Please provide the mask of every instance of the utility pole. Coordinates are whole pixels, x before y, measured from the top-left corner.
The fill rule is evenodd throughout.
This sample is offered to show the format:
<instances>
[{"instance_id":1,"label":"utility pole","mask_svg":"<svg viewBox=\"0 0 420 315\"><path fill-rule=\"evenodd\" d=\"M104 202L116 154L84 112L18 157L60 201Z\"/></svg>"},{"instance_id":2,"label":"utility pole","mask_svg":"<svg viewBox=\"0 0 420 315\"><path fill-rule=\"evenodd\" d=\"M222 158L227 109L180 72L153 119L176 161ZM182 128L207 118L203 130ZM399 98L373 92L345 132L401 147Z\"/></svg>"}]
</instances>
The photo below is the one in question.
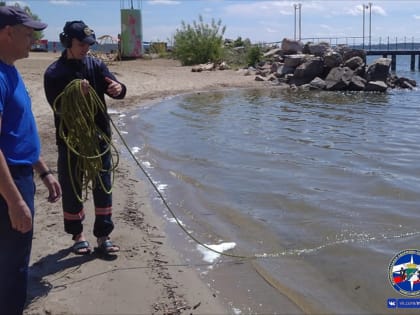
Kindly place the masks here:
<instances>
[{"instance_id":1,"label":"utility pole","mask_svg":"<svg viewBox=\"0 0 420 315\"><path fill-rule=\"evenodd\" d=\"M367 4L369 5L362 4L363 24L363 34L362 39L363 37L362 46L363 50L365 47L365 11L366 9L370 9L369 22L369 48L370 50L371 40L371 9L372 3Z\"/></svg>"},{"instance_id":2,"label":"utility pole","mask_svg":"<svg viewBox=\"0 0 420 315\"><path fill-rule=\"evenodd\" d=\"M369 9L369 50L371 50L371 25L372 9L372 3L370 2L368 3Z\"/></svg>"},{"instance_id":3,"label":"utility pole","mask_svg":"<svg viewBox=\"0 0 420 315\"><path fill-rule=\"evenodd\" d=\"M294 6L294 40L296 40L296 24L297 20L296 15L297 6L296 4L292 5Z\"/></svg>"},{"instance_id":4,"label":"utility pole","mask_svg":"<svg viewBox=\"0 0 420 315\"><path fill-rule=\"evenodd\" d=\"M363 22L362 40L362 49L364 49L365 37L365 5L363 2L362 6Z\"/></svg>"},{"instance_id":5,"label":"utility pole","mask_svg":"<svg viewBox=\"0 0 420 315\"><path fill-rule=\"evenodd\" d=\"M302 4L300 3L296 4L294 4L294 40L296 40L297 38L297 12L295 11L299 10L298 20L299 34L298 38L300 41L301 39L301 10Z\"/></svg>"},{"instance_id":6,"label":"utility pole","mask_svg":"<svg viewBox=\"0 0 420 315\"><path fill-rule=\"evenodd\" d=\"M301 39L301 7L302 7L301 3L298 4L299 8L299 42Z\"/></svg>"}]
</instances>

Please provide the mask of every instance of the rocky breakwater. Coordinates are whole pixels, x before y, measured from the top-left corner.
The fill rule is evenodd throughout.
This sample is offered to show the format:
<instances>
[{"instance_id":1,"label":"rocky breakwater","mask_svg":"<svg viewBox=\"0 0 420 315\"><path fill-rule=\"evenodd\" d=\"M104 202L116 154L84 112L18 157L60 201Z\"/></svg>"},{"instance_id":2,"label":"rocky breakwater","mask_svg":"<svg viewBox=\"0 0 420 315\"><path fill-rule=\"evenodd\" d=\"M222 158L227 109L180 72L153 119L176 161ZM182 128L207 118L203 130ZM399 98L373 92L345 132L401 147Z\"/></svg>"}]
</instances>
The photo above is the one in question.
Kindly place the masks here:
<instances>
[{"instance_id":1,"label":"rocky breakwater","mask_svg":"<svg viewBox=\"0 0 420 315\"><path fill-rule=\"evenodd\" d=\"M271 49L264 53L264 61L260 62L256 68L256 81L270 81L275 85L294 88L300 88L312 90L343 91L367 91L384 92L389 88L413 89L416 85L416 81L408 78L400 77L390 72L391 58L378 58L370 64L366 64L366 51L362 50L352 49L345 45L341 45L333 48L329 44L324 42L316 44L310 43L304 44L298 41L283 39L280 47Z\"/></svg>"}]
</instances>

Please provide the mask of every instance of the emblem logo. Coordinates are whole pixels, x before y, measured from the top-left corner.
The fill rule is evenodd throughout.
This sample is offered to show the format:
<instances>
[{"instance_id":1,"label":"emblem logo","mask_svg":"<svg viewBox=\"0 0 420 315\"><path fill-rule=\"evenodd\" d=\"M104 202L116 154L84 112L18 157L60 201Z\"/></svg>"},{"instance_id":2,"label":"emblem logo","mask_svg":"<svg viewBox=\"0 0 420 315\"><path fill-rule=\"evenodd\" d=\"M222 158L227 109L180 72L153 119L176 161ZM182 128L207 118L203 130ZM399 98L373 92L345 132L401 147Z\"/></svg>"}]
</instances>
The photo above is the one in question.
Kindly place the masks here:
<instances>
[{"instance_id":1,"label":"emblem logo","mask_svg":"<svg viewBox=\"0 0 420 315\"><path fill-rule=\"evenodd\" d=\"M86 36L90 36L95 32L88 27L85 27L84 30L83 30Z\"/></svg>"},{"instance_id":2,"label":"emblem logo","mask_svg":"<svg viewBox=\"0 0 420 315\"><path fill-rule=\"evenodd\" d=\"M420 250L409 249L411 250L405 250L397 254L391 261L389 268L389 279L391 284L396 291L403 295L410 296L416 296L420 295Z\"/></svg>"}]
</instances>

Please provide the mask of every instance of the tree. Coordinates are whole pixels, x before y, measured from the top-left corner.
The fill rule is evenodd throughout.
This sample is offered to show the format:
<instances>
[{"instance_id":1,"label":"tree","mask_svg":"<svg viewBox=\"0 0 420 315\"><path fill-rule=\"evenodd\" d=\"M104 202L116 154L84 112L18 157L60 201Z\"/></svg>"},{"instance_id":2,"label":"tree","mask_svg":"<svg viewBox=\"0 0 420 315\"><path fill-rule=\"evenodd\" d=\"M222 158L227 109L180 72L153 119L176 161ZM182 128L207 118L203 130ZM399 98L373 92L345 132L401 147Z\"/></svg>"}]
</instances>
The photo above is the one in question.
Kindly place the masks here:
<instances>
[{"instance_id":1,"label":"tree","mask_svg":"<svg viewBox=\"0 0 420 315\"><path fill-rule=\"evenodd\" d=\"M213 18L211 24L205 24L202 16L200 14L199 18L199 22L194 21L192 26L182 21L182 28L176 30L174 37L174 56L181 61L182 65L191 65L212 62L217 62L221 60L223 53L223 37L226 27L221 25L222 23L220 19L217 23Z\"/></svg>"},{"instance_id":2,"label":"tree","mask_svg":"<svg viewBox=\"0 0 420 315\"><path fill-rule=\"evenodd\" d=\"M32 13L32 12L29 6L26 6L23 8L34 20L39 21L40 21L40 19L37 14ZM43 31L35 31L34 34L34 39L37 40L41 39L45 36L44 35ZM17 2L16 5L18 6Z\"/></svg>"}]
</instances>

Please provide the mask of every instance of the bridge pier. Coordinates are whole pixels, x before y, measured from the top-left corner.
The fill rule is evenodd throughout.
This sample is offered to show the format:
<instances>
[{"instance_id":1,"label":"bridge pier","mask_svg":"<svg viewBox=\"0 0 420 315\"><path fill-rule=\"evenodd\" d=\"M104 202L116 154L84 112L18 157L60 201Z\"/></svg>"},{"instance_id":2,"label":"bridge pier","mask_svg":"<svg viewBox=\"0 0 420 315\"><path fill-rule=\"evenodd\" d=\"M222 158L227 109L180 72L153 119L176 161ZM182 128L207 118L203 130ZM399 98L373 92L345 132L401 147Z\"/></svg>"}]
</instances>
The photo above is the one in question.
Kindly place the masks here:
<instances>
[{"instance_id":1,"label":"bridge pier","mask_svg":"<svg viewBox=\"0 0 420 315\"><path fill-rule=\"evenodd\" d=\"M415 54L411 54L410 59L410 70L413 71L415 70Z\"/></svg>"},{"instance_id":2,"label":"bridge pier","mask_svg":"<svg viewBox=\"0 0 420 315\"><path fill-rule=\"evenodd\" d=\"M397 55L393 54L391 56L391 69L392 71L396 71L396 56Z\"/></svg>"},{"instance_id":3,"label":"bridge pier","mask_svg":"<svg viewBox=\"0 0 420 315\"><path fill-rule=\"evenodd\" d=\"M420 72L420 53L418 56L418 69Z\"/></svg>"}]
</instances>

